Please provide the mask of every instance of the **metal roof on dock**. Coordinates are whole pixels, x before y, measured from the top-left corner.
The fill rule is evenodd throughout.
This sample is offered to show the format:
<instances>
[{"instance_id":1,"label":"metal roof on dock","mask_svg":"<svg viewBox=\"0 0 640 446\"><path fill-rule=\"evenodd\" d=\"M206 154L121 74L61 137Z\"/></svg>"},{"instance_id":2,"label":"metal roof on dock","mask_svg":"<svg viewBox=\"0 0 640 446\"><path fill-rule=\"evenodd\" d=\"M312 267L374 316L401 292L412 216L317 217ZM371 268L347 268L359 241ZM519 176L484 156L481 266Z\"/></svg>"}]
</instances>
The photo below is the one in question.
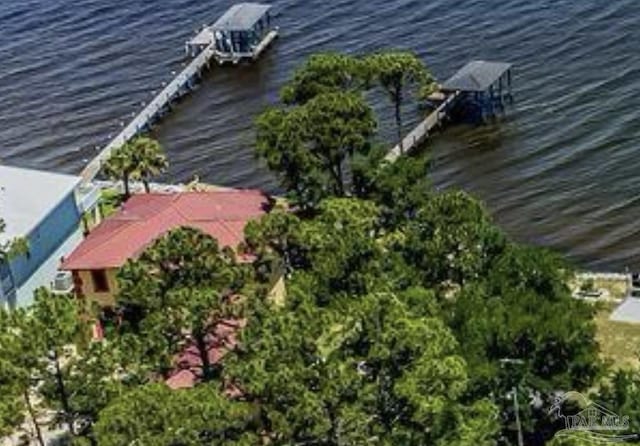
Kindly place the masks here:
<instances>
[{"instance_id":1,"label":"metal roof on dock","mask_svg":"<svg viewBox=\"0 0 640 446\"><path fill-rule=\"evenodd\" d=\"M511 69L512 65L508 63L498 62L490 62L478 60L470 62L461 69L453 76L442 85L442 89L448 91L482 92L487 90L490 86L494 84L507 72Z\"/></svg>"},{"instance_id":2,"label":"metal roof on dock","mask_svg":"<svg viewBox=\"0 0 640 446\"><path fill-rule=\"evenodd\" d=\"M228 10L210 27L215 30L226 31L242 31L251 29L268 11L272 5L255 3L240 3L234 5Z\"/></svg>"}]
</instances>

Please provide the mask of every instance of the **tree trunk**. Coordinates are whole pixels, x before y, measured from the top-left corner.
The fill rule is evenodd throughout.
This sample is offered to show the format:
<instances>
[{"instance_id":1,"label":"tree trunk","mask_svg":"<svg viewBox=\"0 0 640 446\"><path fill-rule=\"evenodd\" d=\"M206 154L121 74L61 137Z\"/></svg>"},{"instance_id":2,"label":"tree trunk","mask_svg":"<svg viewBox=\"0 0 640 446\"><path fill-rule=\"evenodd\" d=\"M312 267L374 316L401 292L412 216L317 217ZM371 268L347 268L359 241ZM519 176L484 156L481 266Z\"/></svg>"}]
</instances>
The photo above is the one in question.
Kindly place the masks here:
<instances>
[{"instance_id":1,"label":"tree trunk","mask_svg":"<svg viewBox=\"0 0 640 446\"><path fill-rule=\"evenodd\" d=\"M40 446L46 446L43 438L42 433L38 424L35 412L30 400L29 393L28 389L25 389L23 395L27 408L30 417L34 426L36 434L36 438Z\"/></svg>"},{"instance_id":2,"label":"tree trunk","mask_svg":"<svg viewBox=\"0 0 640 446\"><path fill-rule=\"evenodd\" d=\"M337 165L336 179L338 183L338 188L339 195L340 197L344 196L345 189L344 184L343 174L342 167L342 162L339 162Z\"/></svg>"},{"instance_id":3,"label":"tree trunk","mask_svg":"<svg viewBox=\"0 0 640 446\"><path fill-rule=\"evenodd\" d=\"M334 181L333 191L336 195L341 197L344 196L344 189L342 169L342 160L338 158L337 160L332 157L327 157L326 168Z\"/></svg>"},{"instance_id":4,"label":"tree trunk","mask_svg":"<svg viewBox=\"0 0 640 446\"><path fill-rule=\"evenodd\" d=\"M73 424L71 410L60 366L59 358L58 354L54 349L54 356L55 374L57 389L64 414L64 418L68 427L70 435L74 435Z\"/></svg>"},{"instance_id":5,"label":"tree trunk","mask_svg":"<svg viewBox=\"0 0 640 446\"><path fill-rule=\"evenodd\" d=\"M98 442L93 433L91 431L88 435L84 435L81 437L85 439L89 442L91 446L98 446Z\"/></svg>"},{"instance_id":6,"label":"tree trunk","mask_svg":"<svg viewBox=\"0 0 640 446\"><path fill-rule=\"evenodd\" d=\"M331 445L341 445L341 438L338 420L336 416L334 407L329 404L325 404L325 410L327 414L330 424L327 436L327 443Z\"/></svg>"},{"instance_id":7,"label":"tree trunk","mask_svg":"<svg viewBox=\"0 0 640 446\"><path fill-rule=\"evenodd\" d=\"M209 360L209 354L207 346L206 339L207 333L198 333L194 335L194 336L202 365L202 382L208 382L214 378L213 373L212 366Z\"/></svg>"},{"instance_id":8,"label":"tree trunk","mask_svg":"<svg viewBox=\"0 0 640 446\"><path fill-rule=\"evenodd\" d=\"M129 198L130 196L129 178L129 174L130 173L126 172L124 173L123 174L124 196L125 200Z\"/></svg>"},{"instance_id":9,"label":"tree trunk","mask_svg":"<svg viewBox=\"0 0 640 446\"><path fill-rule=\"evenodd\" d=\"M405 153L404 152L403 141L402 127L401 104L402 100L400 92L397 91L395 95L394 106L395 104L395 118L397 129L398 144L399 144L401 154Z\"/></svg>"}]
</instances>

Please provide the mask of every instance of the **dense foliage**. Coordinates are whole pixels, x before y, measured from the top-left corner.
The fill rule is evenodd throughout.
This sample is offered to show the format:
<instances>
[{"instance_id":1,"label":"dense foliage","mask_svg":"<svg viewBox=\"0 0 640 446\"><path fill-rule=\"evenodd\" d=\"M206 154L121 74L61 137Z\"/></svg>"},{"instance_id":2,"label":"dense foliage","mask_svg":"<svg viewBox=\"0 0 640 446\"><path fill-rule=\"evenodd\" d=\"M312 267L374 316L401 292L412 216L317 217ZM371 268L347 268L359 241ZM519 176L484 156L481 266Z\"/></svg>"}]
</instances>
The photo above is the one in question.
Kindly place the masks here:
<instances>
[{"instance_id":1,"label":"dense foliage","mask_svg":"<svg viewBox=\"0 0 640 446\"><path fill-rule=\"evenodd\" d=\"M379 86L390 99L394 107L398 138L402 133L402 107L408 96L418 97L420 93L432 88L434 80L420 59L410 52L392 51L365 57L357 57L331 53L314 55L294 74L293 78L282 90L282 106L267 109L257 120L257 154L277 176L292 202L304 209L314 208L323 198L335 196L368 196L373 185L372 176L380 163L381 157L374 138L377 125L372 108L367 99L374 87Z\"/></svg>"},{"instance_id":2,"label":"dense foliage","mask_svg":"<svg viewBox=\"0 0 640 446\"><path fill-rule=\"evenodd\" d=\"M147 369L166 377L173 367L171 359L187 345L196 350L200 363L199 370L192 370L200 380L207 381L219 376L219 364L211 363L208 352L212 342L212 332L220 322L243 317L243 300L240 295L246 283L247 266L236 264L234 253L227 249L220 249L216 240L195 229L186 228L168 233L134 261L129 261L119 273L119 310L125 323L118 327L120 333L138 342L139 363L148 365Z\"/></svg>"},{"instance_id":3,"label":"dense foliage","mask_svg":"<svg viewBox=\"0 0 640 446\"><path fill-rule=\"evenodd\" d=\"M57 421L68 427L74 444L174 446L235 445L405 445L480 446L517 444L513 389L517 392L525 444L543 444L554 435L554 423L546 409L559 390L592 391L603 368L598 356L592 307L571 297L567 284L572 270L562 259L547 251L513 243L491 220L482 204L463 192L432 190L427 179L427 161L406 157L388 166L372 146L377 123L361 92L380 82L396 102L404 97L397 92L415 81L427 86L431 78L407 54L397 53L360 58L335 55L313 56L283 90L284 107L267 111L258 121L258 153L277 174L295 206L277 209L247 226L243 260L195 228L178 228L162 237L120 271L116 306L93 316L90 308L63 297L41 295L31 310L0 314L0 389L9 396L0 402L0 431L19 420L14 419L35 393L57 411ZM601 395L638 418L637 375L620 374L608 379ZM111 328L102 342L87 342L86 325L97 315ZM179 370L193 373L190 388L172 390L164 383ZM279 275L286 281L286 299L276 299L268 292ZM184 365L178 359L189 349L197 361ZM221 335L220 326L236 321L234 330ZM68 345L76 345L74 354L64 351Z\"/></svg>"},{"instance_id":4,"label":"dense foliage","mask_svg":"<svg viewBox=\"0 0 640 446\"><path fill-rule=\"evenodd\" d=\"M55 296L44 290L38 290L35 303L29 310L19 309L12 312L0 311L0 368L2 379L3 403L13 401L13 407L23 407L31 425L38 427L43 414L40 405L44 404L49 409L47 427L64 427L72 436L85 437L90 429L90 425L97 417L99 411L104 407L124 388L126 381L114 377L117 351L104 344L87 345L88 327L81 307L70 296ZM5 390L12 400L4 400ZM44 445L42 438L37 438L38 443ZM16 417L22 412L18 411L12 415ZM36 438L40 433L38 428Z\"/></svg>"}]
</instances>

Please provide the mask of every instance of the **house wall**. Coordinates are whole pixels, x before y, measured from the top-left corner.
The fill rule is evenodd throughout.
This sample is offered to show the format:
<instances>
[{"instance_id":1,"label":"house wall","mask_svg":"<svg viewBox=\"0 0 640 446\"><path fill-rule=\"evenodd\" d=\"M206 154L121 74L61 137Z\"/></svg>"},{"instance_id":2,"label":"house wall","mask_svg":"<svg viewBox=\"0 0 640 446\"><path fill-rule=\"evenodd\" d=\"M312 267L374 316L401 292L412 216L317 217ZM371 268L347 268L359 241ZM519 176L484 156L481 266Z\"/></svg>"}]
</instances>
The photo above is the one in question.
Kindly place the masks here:
<instances>
[{"instance_id":1,"label":"house wall","mask_svg":"<svg viewBox=\"0 0 640 446\"><path fill-rule=\"evenodd\" d=\"M13 280L9 266L6 261L0 261L0 297L5 295L14 288Z\"/></svg>"},{"instance_id":2,"label":"house wall","mask_svg":"<svg viewBox=\"0 0 640 446\"><path fill-rule=\"evenodd\" d=\"M0 261L0 308L12 308L15 304L15 289L10 269L8 263L5 261Z\"/></svg>"},{"instance_id":3,"label":"house wall","mask_svg":"<svg viewBox=\"0 0 640 446\"><path fill-rule=\"evenodd\" d=\"M115 296L118 290L117 283L117 277L118 269L116 268L106 270L107 281L109 285L109 292L95 292L94 285L90 270L73 271L76 289L76 293L86 299L87 304L95 303L101 306L115 306Z\"/></svg>"},{"instance_id":4,"label":"house wall","mask_svg":"<svg viewBox=\"0 0 640 446\"><path fill-rule=\"evenodd\" d=\"M92 275L90 270L79 270L73 271L76 295L86 300L87 305L97 304L102 307L114 307L116 302L115 297L118 292L118 284L117 280L118 268L106 269L106 274L109 287L109 292L95 292ZM268 295L268 299L279 306L283 305L286 298L286 289L284 276L278 276L272 284L272 288Z\"/></svg>"},{"instance_id":5,"label":"house wall","mask_svg":"<svg viewBox=\"0 0 640 446\"><path fill-rule=\"evenodd\" d=\"M48 216L35 227L27 237L29 248L28 254L14 257L9 262L14 284L18 288L25 283L38 267L55 252L59 245L65 241L77 228L81 217L72 191L50 212Z\"/></svg>"}]
</instances>

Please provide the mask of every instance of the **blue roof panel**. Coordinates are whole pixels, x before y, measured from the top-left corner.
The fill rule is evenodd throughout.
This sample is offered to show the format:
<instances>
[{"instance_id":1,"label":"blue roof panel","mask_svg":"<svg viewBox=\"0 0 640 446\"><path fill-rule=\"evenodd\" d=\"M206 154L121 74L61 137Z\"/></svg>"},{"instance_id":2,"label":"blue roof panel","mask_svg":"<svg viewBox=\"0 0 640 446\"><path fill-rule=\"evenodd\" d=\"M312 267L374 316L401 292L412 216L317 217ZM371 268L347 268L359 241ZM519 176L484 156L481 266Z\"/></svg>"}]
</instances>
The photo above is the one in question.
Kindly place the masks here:
<instances>
[{"instance_id":1,"label":"blue roof panel","mask_svg":"<svg viewBox=\"0 0 640 446\"><path fill-rule=\"evenodd\" d=\"M442 85L442 89L450 91L481 92L485 91L492 85L497 82L504 73L511 69L512 65L508 63L480 61L471 61L461 69L453 76Z\"/></svg>"},{"instance_id":2,"label":"blue roof panel","mask_svg":"<svg viewBox=\"0 0 640 446\"><path fill-rule=\"evenodd\" d=\"M255 3L240 3L234 5L221 16L211 27L215 31L241 31L250 30L268 11L272 5Z\"/></svg>"}]
</instances>

